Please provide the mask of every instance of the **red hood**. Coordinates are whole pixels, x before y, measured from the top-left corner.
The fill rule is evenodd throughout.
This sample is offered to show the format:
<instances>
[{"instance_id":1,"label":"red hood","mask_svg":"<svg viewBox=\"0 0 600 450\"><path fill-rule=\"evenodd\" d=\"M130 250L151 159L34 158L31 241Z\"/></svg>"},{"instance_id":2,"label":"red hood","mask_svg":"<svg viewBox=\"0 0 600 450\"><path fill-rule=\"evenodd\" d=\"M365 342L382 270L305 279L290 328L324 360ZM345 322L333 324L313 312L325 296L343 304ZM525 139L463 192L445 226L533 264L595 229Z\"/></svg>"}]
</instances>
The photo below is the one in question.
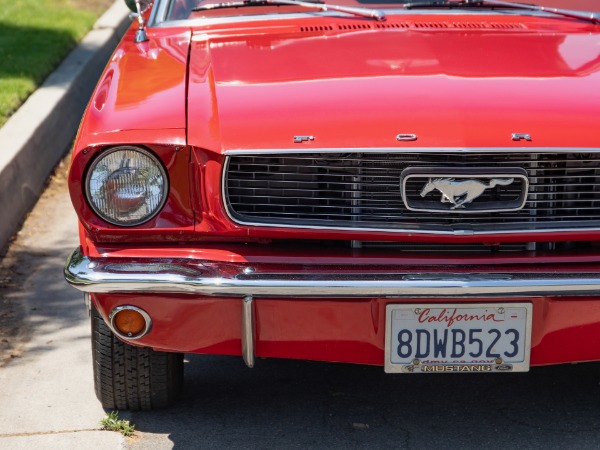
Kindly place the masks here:
<instances>
[{"instance_id":1,"label":"red hood","mask_svg":"<svg viewBox=\"0 0 600 450\"><path fill-rule=\"evenodd\" d=\"M198 29L192 41L189 95L188 136L189 144L214 150L286 148L447 147L600 147L600 135L597 131L600 114L600 27L573 20L491 16L412 16L392 17L382 25L374 22L327 19L327 23L312 22L267 28L259 26L243 33L224 31L217 36ZM534 140L527 144L510 140L512 133L529 133ZM395 140L398 133L418 134L418 141L408 143ZM292 143L294 135L313 135L315 141L302 144Z\"/></svg>"},{"instance_id":2,"label":"red hood","mask_svg":"<svg viewBox=\"0 0 600 450\"><path fill-rule=\"evenodd\" d=\"M185 107L187 58L191 34L188 29L154 29L149 32L150 41L135 44L135 24L133 24L113 54L90 101L79 135L78 146L82 148L90 144L127 142L130 138L133 142L139 142L139 130L145 130L143 143L151 142L181 144L185 143L186 112Z\"/></svg>"}]
</instances>

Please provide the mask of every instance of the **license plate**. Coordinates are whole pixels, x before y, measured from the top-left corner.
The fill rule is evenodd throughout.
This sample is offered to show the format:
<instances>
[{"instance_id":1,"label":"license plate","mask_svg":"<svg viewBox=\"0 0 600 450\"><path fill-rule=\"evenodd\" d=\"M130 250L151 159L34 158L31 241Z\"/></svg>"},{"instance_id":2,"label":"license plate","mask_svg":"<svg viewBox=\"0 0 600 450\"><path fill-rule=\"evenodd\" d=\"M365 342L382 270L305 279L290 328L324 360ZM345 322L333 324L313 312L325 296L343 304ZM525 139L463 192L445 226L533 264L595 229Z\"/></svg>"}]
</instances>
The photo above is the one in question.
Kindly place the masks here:
<instances>
[{"instance_id":1,"label":"license plate","mask_svg":"<svg viewBox=\"0 0 600 450\"><path fill-rule=\"evenodd\" d=\"M520 372L529 371L531 340L532 305L528 303L506 303L502 304L450 304L386 305L385 371L389 373L463 373Z\"/></svg>"}]
</instances>

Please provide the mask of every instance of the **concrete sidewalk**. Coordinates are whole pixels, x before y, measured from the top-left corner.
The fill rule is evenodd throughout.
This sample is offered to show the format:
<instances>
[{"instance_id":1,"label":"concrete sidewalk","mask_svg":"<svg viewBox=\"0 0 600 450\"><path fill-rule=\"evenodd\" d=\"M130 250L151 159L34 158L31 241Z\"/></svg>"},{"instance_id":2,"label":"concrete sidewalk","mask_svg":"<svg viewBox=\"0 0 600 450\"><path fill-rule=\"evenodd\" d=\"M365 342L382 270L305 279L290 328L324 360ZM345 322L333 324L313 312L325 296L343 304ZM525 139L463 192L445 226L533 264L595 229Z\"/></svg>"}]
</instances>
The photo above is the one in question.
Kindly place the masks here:
<instances>
[{"instance_id":1,"label":"concrete sidewalk","mask_svg":"<svg viewBox=\"0 0 600 450\"><path fill-rule=\"evenodd\" d=\"M112 7L96 22L93 29L59 66L6 123L0 130L0 211L2 215L0 222L0 256L11 237L18 229L24 217L36 202L52 170L69 149L90 96L103 69L117 43L129 25L128 10L122 0L116 0Z\"/></svg>"},{"instance_id":2,"label":"concrete sidewalk","mask_svg":"<svg viewBox=\"0 0 600 450\"><path fill-rule=\"evenodd\" d=\"M94 394L90 341L90 326L82 295L66 283L61 275L61 269L67 256L78 244L77 219L69 200L66 184L66 165L63 165L29 216L3 262L12 266L11 281L13 285L7 292L0 292L0 300L5 305L9 302L23 309L19 325L19 334L8 338L12 348L8 361L0 359L0 449L120 449L126 446L127 439L115 432L101 431L99 422L106 414Z\"/></svg>"}]
</instances>

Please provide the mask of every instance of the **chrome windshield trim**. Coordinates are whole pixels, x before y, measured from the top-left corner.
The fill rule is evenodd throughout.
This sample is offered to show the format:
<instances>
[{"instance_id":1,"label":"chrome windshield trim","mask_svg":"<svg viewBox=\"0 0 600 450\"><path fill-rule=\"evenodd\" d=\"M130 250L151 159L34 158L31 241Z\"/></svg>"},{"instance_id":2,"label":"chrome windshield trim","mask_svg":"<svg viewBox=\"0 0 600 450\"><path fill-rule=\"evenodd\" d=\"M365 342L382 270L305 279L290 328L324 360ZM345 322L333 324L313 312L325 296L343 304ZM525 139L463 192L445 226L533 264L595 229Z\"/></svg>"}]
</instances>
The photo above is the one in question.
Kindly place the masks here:
<instances>
[{"instance_id":1,"label":"chrome windshield trim","mask_svg":"<svg viewBox=\"0 0 600 450\"><path fill-rule=\"evenodd\" d=\"M149 27L154 27L159 23L164 21L166 17L167 7L171 2L168 0L155 0L150 15L147 25Z\"/></svg>"},{"instance_id":2,"label":"chrome windshield trim","mask_svg":"<svg viewBox=\"0 0 600 450\"><path fill-rule=\"evenodd\" d=\"M476 0L472 3L479 3L481 7L489 6L493 7L495 6L511 8L520 10L550 13L554 15L580 20L588 21L594 24L600 24L600 14L592 11L581 11L538 5L527 4L501 0L481 0L478 2Z\"/></svg>"},{"instance_id":3,"label":"chrome windshield trim","mask_svg":"<svg viewBox=\"0 0 600 450\"><path fill-rule=\"evenodd\" d=\"M150 24L155 28L186 27L196 27L211 26L223 24L244 23L263 21L272 21L290 20L323 17L332 17L340 19L351 18L355 16L346 15L333 11L308 11L304 12L246 15L219 17L202 17L191 19L174 20L170 21L164 20L159 20L158 13L155 21ZM425 15L430 16L434 15L447 16L459 15L480 16L489 16L493 13L499 13L503 15L524 16L523 11L516 13L513 11L472 11L468 10L454 11L435 11L427 10L421 11L400 9L378 8L388 16L399 15L415 16L416 15ZM546 13L538 13L534 12L526 15L546 15L552 17L556 17ZM363 31L373 31L371 30L360 30Z\"/></svg>"},{"instance_id":4,"label":"chrome windshield trim","mask_svg":"<svg viewBox=\"0 0 600 450\"><path fill-rule=\"evenodd\" d=\"M353 7L331 3L326 3L322 0L316 1L290 0L235 0L231 1L214 3L200 4L193 8L190 12L200 12L221 9L243 8L247 7L266 6L295 6L309 9L315 11L334 11L365 18L373 19L381 22L386 20L386 16L380 9L364 7Z\"/></svg>"},{"instance_id":5,"label":"chrome windshield trim","mask_svg":"<svg viewBox=\"0 0 600 450\"><path fill-rule=\"evenodd\" d=\"M130 262L123 259L114 262L106 258L93 259L84 256L78 248L67 261L64 271L67 282L83 292L98 293L163 293L192 294L198 296L304 298L482 298L581 296L600 296L600 275L580 273L557 274L541 273L468 273L464 274L448 273L415 273L373 274L355 277L342 274L320 274L308 272L293 274L255 272L231 277L199 268L194 269L182 262L177 266L172 259L158 260L141 263L140 258Z\"/></svg>"}]
</instances>

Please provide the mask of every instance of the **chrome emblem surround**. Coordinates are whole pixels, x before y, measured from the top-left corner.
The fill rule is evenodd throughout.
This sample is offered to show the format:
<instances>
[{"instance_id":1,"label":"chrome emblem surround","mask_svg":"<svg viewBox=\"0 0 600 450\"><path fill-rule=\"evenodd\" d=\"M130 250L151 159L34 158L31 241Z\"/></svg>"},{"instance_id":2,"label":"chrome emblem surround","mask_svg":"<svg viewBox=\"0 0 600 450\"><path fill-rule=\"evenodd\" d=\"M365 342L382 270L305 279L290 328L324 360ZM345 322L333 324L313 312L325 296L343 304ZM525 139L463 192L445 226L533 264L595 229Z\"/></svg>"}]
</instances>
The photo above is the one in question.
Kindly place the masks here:
<instances>
[{"instance_id":1,"label":"chrome emblem surround","mask_svg":"<svg viewBox=\"0 0 600 450\"><path fill-rule=\"evenodd\" d=\"M412 211L444 212L457 213L483 213L509 211L516 211L522 209L526 203L529 184L526 171L520 168L456 168L452 169L437 167L428 168L410 168L403 171L401 177L401 184L402 198L406 208ZM510 200L476 202L486 191L509 186L519 182L521 188ZM407 193L407 189L409 181L417 181L421 187L417 192ZM431 196L432 191L438 195L438 200L434 201ZM416 194L423 198L430 197L426 200L415 200Z\"/></svg>"}]
</instances>

